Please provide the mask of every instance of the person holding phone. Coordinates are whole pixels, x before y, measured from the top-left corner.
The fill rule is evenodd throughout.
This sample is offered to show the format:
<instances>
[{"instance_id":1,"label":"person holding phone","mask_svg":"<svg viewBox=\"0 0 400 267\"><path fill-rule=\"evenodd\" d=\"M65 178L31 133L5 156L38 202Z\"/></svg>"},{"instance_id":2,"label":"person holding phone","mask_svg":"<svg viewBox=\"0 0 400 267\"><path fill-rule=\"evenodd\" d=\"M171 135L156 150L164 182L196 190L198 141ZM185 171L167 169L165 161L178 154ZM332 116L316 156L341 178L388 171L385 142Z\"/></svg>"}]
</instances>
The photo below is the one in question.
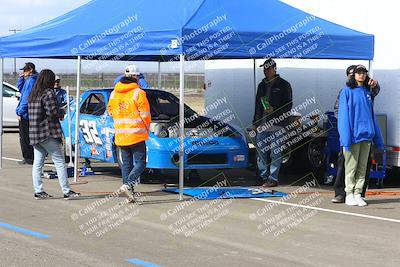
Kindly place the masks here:
<instances>
[{"instance_id":1,"label":"person holding phone","mask_svg":"<svg viewBox=\"0 0 400 267\"><path fill-rule=\"evenodd\" d=\"M256 133L256 141L257 155L264 164L260 164L258 176L264 181L262 187L274 187L278 185L278 178L282 160L279 141L280 137L277 137L277 133L281 131L288 121L286 120L279 121L284 113L289 112L292 108L292 89L290 83L283 79L276 72L276 62L272 59L268 57L262 65L265 78L259 83L256 96L255 105L255 111L253 121L253 129Z\"/></svg>"},{"instance_id":2,"label":"person holding phone","mask_svg":"<svg viewBox=\"0 0 400 267\"><path fill-rule=\"evenodd\" d=\"M27 62L24 67L19 70L23 70L22 71L17 82L17 87L21 95L19 102L16 109L16 113L19 119L19 134L21 151L22 151L23 160L18 162L18 164L33 164L34 154L32 145L30 145L29 132L29 127L28 104L28 98L35 84L38 77L38 74L35 69L35 65L31 62Z\"/></svg>"},{"instance_id":3,"label":"person holding phone","mask_svg":"<svg viewBox=\"0 0 400 267\"><path fill-rule=\"evenodd\" d=\"M346 194L345 191L345 184L344 161L344 157L342 147L339 152L337 162L337 167L336 165L337 171L336 178L334 184L335 197L331 200L333 204L334 203L344 203ZM367 75L366 81L367 87L366 87L371 93L372 101L374 102L375 97L379 94L380 90L380 86L378 80L372 79ZM361 195L364 199L366 192L369 182L370 164L371 158L370 160L370 153L369 155L363 189ZM351 65L346 69L347 83L352 78L354 74L354 70L358 65ZM334 108L335 114L337 118L339 107L339 99L341 91L340 90L335 103Z\"/></svg>"},{"instance_id":4,"label":"person holding phone","mask_svg":"<svg viewBox=\"0 0 400 267\"><path fill-rule=\"evenodd\" d=\"M339 101L338 124L338 129L340 137L340 145L342 146L345 163L345 193L346 191L345 204L352 206L365 206L368 204L362 199L361 195L364 185L367 168L367 164L372 142L376 145L378 149L383 149L383 139L373 109L373 98L370 90L367 89L368 83L366 78L368 71L363 65L357 65L354 69L354 74L346 84L347 86L341 90Z\"/></svg>"}]
</instances>

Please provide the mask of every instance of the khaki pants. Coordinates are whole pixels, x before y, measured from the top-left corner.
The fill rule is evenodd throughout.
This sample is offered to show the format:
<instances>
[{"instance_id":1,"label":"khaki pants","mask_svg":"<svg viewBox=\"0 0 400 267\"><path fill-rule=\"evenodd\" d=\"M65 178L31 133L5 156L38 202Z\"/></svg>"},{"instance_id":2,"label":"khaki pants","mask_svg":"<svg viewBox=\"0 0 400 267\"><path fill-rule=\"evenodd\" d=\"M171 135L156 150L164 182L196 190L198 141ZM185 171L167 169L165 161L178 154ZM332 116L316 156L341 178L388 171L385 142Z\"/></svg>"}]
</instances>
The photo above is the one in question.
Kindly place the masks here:
<instances>
[{"instance_id":1,"label":"khaki pants","mask_svg":"<svg viewBox=\"0 0 400 267\"><path fill-rule=\"evenodd\" d=\"M350 146L350 150L348 153L343 147L343 152L345 160L345 190L346 194L361 195L363 188L368 160L368 155L369 157L371 142L361 142Z\"/></svg>"}]
</instances>

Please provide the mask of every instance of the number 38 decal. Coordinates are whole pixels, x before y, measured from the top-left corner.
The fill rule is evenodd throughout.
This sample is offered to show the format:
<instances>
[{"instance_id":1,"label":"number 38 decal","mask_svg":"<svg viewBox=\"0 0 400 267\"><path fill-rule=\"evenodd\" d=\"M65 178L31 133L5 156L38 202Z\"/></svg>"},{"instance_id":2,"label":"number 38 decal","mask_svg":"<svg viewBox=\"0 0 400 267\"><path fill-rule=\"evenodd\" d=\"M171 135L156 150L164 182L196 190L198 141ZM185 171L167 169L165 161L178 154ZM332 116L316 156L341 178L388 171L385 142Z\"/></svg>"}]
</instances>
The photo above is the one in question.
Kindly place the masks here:
<instances>
[{"instance_id":1,"label":"number 38 decal","mask_svg":"<svg viewBox=\"0 0 400 267\"><path fill-rule=\"evenodd\" d=\"M96 121L80 120L80 126L82 130L85 141L86 142L91 144L94 143L98 145L102 145L103 144L101 140L98 135L98 132L96 126Z\"/></svg>"}]
</instances>

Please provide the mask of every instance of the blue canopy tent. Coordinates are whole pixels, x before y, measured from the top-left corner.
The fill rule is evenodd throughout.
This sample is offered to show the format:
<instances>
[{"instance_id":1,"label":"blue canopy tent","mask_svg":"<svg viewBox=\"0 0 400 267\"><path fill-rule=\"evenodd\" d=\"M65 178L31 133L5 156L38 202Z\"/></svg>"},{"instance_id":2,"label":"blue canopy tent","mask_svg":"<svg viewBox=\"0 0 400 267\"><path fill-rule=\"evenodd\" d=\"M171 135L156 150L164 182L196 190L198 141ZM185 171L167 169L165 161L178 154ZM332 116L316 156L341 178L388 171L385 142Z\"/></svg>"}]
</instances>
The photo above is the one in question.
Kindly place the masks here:
<instances>
[{"instance_id":1,"label":"blue canopy tent","mask_svg":"<svg viewBox=\"0 0 400 267\"><path fill-rule=\"evenodd\" d=\"M270 53L274 57L294 57L281 52L274 52L277 48L308 32L312 35L319 36L309 31L319 27L324 34L317 40L320 48L300 58L347 59L363 59L368 60L373 58L374 37L330 22L309 14L276 0L251 0L245 4L227 0L194 0L190 1L176 0L167 4L161 0L134 1L122 0L111 1L103 0L94 0L64 15L14 35L0 38L0 57L75 58L79 55L93 59L106 55L110 56L121 55L121 60L158 60L161 56L163 61L182 54L188 57L193 56L200 50L208 47L209 43L203 41L207 39L214 41L210 37L228 27L234 35L229 41L229 47L209 58L261 58ZM131 40L139 44L133 51ZM254 53L248 51L261 43ZM176 47L170 44L177 40ZM124 44L128 39L128 45L120 48Z\"/></svg>"},{"instance_id":2,"label":"blue canopy tent","mask_svg":"<svg viewBox=\"0 0 400 267\"><path fill-rule=\"evenodd\" d=\"M218 59L263 58L267 56L277 58L347 59L372 60L374 52L374 36L356 31L330 22L314 16L276 0L249 0L246 4L228 0L178 0L167 2L160 0L138 0L134 1L122 0L111 1L103 0L93 0L87 4L52 20L11 36L0 38L0 83L2 80L3 58L9 57L28 58L78 58L77 100L79 99L81 59L104 60L165 61L180 61L180 121L182 126L180 130L181 143L180 150L180 188L183 189L183 136L184 114L183 110L184 92L183 67L184 61ZM78 162L75 158L75 169Z\"/></svg>"}]
</instances>

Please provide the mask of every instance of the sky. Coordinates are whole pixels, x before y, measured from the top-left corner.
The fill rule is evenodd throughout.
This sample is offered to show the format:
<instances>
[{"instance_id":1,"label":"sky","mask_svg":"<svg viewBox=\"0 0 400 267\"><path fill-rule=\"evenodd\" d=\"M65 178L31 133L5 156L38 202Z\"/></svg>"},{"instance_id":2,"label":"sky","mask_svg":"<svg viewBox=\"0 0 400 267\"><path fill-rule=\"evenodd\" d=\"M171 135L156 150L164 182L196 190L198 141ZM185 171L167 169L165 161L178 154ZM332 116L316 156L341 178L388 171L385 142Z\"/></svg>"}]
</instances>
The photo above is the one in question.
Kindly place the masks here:
<instances>
[{"instance_id":1,"label":"sky","mask_svg":"<svg viewBox=\"0 0 400 267\"><path fill-rule=\"evenodd\" d=\"M400 35L398 13L397 1L383 0L378 1L374 0L357 0L353 1L343 0L283 0L288 4L320 17L350 28L375 35L375 53L374 68L400 69L400 49L397 47L400 42ZM70 0L65 1L43 0L0 0L0 36L10 35L9 29L19 29L24 30L59 16L89 2L89 0ZM39 69L45 67L52 68L59 72L68 72L72 73L76 71L76 62L72 60L34 60ZM149 62L138 62L137 64L142 72L157 72L157 63ZM125 62L109 62L108 67L103 70L107 72L119 72L129 63ZM163 63L161 67L161 72L174 72L178 71L177 64L171 63ZM13 69L14 63L13 59L5 59L5 71L10 73ZM204 69L203 63L199 63L197 68L191 67L191 71L198 72L202 72ZM88 63L84 62L82 68L84 72L88 73L92 72ZM17 67L21 67L27 59L17 59ZM309 64L311 67L316 65L312 60L303 64L303 66ZM320 62L317 64L326 64Z\"/></svg>"},{"instance_id":2,"label":"sky","mask_svg":"<svg viewBox=\"0 0 400 267\"><path fill-rule=\"evenodd\" d=\"M12 34L9 29L16 29L25 30L64 14L91 1L89 0L68 0L64 1L46 0L0 0L0 37ZM32 59L38 69L49 68L53 69L58 73L76 73L76 61L72 60L58 60ZM132 62L119 62L108 61L103 70L105 72L122 72L126 65L132 64ZM158 68L158 64L154 62L133 62L138 65L141 72L157 72ZM163 63L161 66L161 72L179 72L179 67L177 63ZM14 59L5 59L5 72L8 73L12 72L14 68ZM90 62L82 61L82 73L93 73ZM198 66L190 66L190 72L204 72L204 66L201 62ZM27 59L16 59L16 64L17 70L23 66Z\"/></svg>"},{"instance_id":3,"label":"sky","mask_svg":"<svg viewBox=\"0 0 400 267\"><path fill-rule=\"evenodd\" d=\"M359 31L375 35L375 51L373 65L374 69L400 69L400 49L398 48L400 43L400 18L398 11L400 8L400 2L388 0L355 0L351 1L347 0L284 0L284 2L294 7L304 10L304 11L336 23L353 29Z\"/></svg>"}]
</instances>

